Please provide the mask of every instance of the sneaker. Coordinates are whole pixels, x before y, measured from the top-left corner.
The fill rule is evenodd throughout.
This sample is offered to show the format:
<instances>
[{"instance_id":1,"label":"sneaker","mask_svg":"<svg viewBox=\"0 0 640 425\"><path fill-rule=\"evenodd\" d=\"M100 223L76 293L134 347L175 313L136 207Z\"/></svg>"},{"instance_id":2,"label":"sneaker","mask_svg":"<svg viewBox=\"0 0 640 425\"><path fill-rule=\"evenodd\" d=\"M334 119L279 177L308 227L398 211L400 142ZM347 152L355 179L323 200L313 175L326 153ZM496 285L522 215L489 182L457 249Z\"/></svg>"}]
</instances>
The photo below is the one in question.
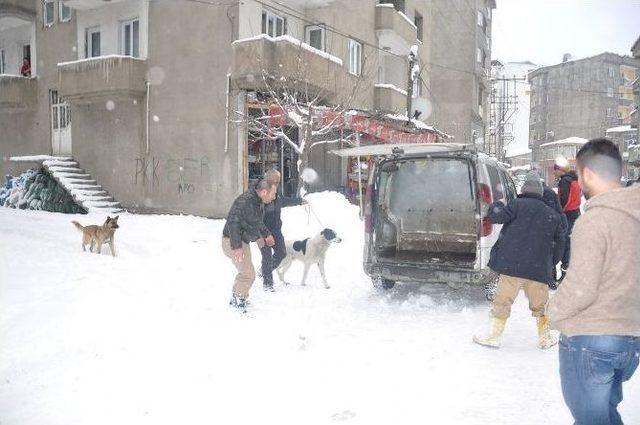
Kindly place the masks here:
<instances>
[{"instance_id":1,"label":"sneaker","mask_svg":"<svg viewBox=\"0 0 640 425\"><path fill-rule=\"evenodd\" d=\"M274 292L276 291L273 285L274 284L264 284L264 290L268 292Z\"/></svg>"},{"instance_id":2,"label":"sneaker","mask_svg":"<svg viewBox=\"0 0 640 425\"><path fill-rule=\"evenodd\" d=\"M246 311L248 303L246 299L238 297L237 300L237 304L236 306L241 312L246 313Z\"/></svg>"}]
</instances>

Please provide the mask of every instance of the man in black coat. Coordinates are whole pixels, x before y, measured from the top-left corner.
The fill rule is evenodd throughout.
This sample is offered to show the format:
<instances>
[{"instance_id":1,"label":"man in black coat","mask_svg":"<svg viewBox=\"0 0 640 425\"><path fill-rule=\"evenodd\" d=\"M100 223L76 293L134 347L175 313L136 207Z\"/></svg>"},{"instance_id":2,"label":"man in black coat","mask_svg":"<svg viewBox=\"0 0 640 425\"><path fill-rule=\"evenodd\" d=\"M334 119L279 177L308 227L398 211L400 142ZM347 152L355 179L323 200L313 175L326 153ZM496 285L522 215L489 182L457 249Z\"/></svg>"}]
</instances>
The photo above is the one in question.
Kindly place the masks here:
<instances>
[{"instance_id":1,"label":"man in black coat","mask_svg":"<svg viewBox=\"0 0 640 425\"><path fill-rule=\"evenodd\" d=\"M223 230L222 249L225 255L232 260L234 265L238 271L233 288L233 294L230 304L245 311L246 306L246 300L255 277L255 271L252 263L249 243L256 242L259 248L265 246L273 246L275 242L273 237L263 221L263 205L272 202L275 197L276 187L262 179L257 185L239 196L234 202L230 210Z\"/></svg>"},{"instance_id":2,"label":"man in black coat","mask_svg":"<svg viewBox=\"0 0 640 425\"><path fill-rule=\"evenodd\" d=\"M563 252L566 252L566 235L568 231L568 223L567 218L563 211L557 194L542 180L543 188L543 200L545 204L557 212L562 222L562 226L565 237L565 244ZM553 264L552 271L553 281L549 283L550 289L556 290L564 275L560 279L556 279L557 273L557 262Z\"/></svg>"},{"instance_id":3,"label":"man in black coat","mask_svg":"<svg viewBox=\"0 0 640 425\"><path fill-rule=\"evenodd\" d=\"M575 222L580 216L580 212L582 193L578 181L578 177L574 170L572 171L567 160L559 156L554 165L554 171L555 175L558 180L558 195L562 209L566 217L568 225L565 240L565 250L562 257L562 266L561 264L562 274L560 280L562 280L568 268L570 259L570 247L571 249L570 236Z\"/></svg>"},{"instance_id":4,"label":"man in black coat","mask_svg":"<svg viewBox=\"0 0 640 425\"><path fill-rule=\"evenodd\" d=\"M262 261L261 268L264 289L268 291L274 291L273 271L277 268L286 255L286 250L284 238L282 234L282 227L281 212L283 205L283 200L281 195L276 192L276 198L270 203L265 205L264 220L264 224L273 236L275 244L271 246L266 245L261 248ZM267 170L264 177L267 182L277 188L280 182L281 176L278 170Z\"/></svg>"},{"instance_id":5,"label":"man in black coat","mask_svg":"<svg viewBox=\"0 0 640 425\"><path fill-rule=\"evenodd\" d=\"M545 306L548 300L549 283L554 281L552 274L552 266L558 262L564 249L564 230L561 219L558 213L544 203L543 196L544 190L539 176L534 171L527 176L520 196L505 206L502 202L496 202L489 207L488 216L493 223L503 225L500 235L493 247L488 265L492 270L500 275L491 313L493 319L491 329L487 334L474 336L474 342L496 348L500 347L501 337L513 303L519 291L523 289L529 301L530 308L538 324L539 348L548 348L558 342L550 335L548 321L544 313Z\"/></svg>"}]
</instances>

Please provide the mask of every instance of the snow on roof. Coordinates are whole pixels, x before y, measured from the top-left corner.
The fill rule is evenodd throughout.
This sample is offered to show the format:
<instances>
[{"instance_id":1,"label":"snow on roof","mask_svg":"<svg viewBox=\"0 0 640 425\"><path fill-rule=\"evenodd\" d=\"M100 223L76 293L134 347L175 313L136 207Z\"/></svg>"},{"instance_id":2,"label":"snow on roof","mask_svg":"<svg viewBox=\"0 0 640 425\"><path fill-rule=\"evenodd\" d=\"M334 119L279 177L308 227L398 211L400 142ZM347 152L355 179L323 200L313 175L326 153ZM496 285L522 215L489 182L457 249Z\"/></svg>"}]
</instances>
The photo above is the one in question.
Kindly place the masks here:
<instances>
[{"instance_id":1,"label":"snow on roof","mask_svg":"<svg viewBox=\"0 0 640 425\"><path fill-rule=\"evenodd\" d=\"M606 130L606 133L610 133L625 132L634 131L637 129L632 128L631 125L625 125L623 126L619 126L610 128Z\"/></svg>"},{"instance_id":2,"label":"snow on roof","mask_svg":"<svg viewBox=\"0 0 640 425\"><path fill-rule=\"evenodd\" d=\"M263 39L272 42L279 42L281 41L290 43L294 45L302 48L310 52L336 63L341 66L343 65L343 61L339 58L321 50L315 48L310 45L303 42L289 35L284 35L276 37L272 37L266 34L260 34L260 35L248 38L240 39L236 40L231 44L237 44L259 40Z\"/></svg>"},{"instance_id":3,"label":"snow on roof","mask_svg":"<svg viewBox=\"0 0 640 425\"><path fill-rule=\"evenodd\" d=\"M432 126L430 126L421 121L415 119L409 120L406 115L392 114L387 114L383 116L385 118L397 121L407 122L410 121L414 125L416 129L433 131L447 138L452 138L454 137L439 130Z\"/></svg>"},{"instance_id":4,"label":"snow on roof","mask_svg":"<svg viewBox=\"0 0 640 425\"><path fill-rule=\"evenodd\" d=\"M562 145L583 145L588 142L588 140L584 138L576 137L570 137L568 138L543 144L539 146L540 148L544 147L548 147Z\"/></svg>"},{"instance_id":5,"label":"snow on roof","mask_svg":"<svg viewBox=\"0 0 640 425\"><path fill-rule=\"evenodd\" d=\"M378 88L386 88L394 90L401 94L402 94L405 96L407 96L407 91L400 88L392 84L375 84L375 87Z\"/></svg>"},{"instance_id":6,"label":"snow on roof","mask_svg":"<svg viewBox=\"0 0 640 425\"><path fill-rule=\"evenodd\" d=\"M70 157L64 157L45 155L32 155L30 156L14 156L9 158L10 161L17 162L39 162L51 160L60 161L70 161L73 159Z\"/></svg>"},{"instance_id":7,"label":"snow on roof","mask_svg":"<svg viewBox=\"0 0 640 425\"><path fill-rule=\"evenodd\" d=\"M510 152L505 156L508 158L529 154L532 152L531 149L527 148L526 149L522 149L515 151Z\"/></svg>"},{"instance_id":8,"label":"snow on roof","mask_svg":"<svg viewBox=\"0 0 640 425\"><path fill-rule=\"evenodd\" d=\"M517 166L509 167L508 170L511 171L528 171L531 169L531 165L529 164L530 165Z\"/></svg>"},{"instance_id":9,"label":"snow on roof","mask_svg":"<svg viewBox=\"0 0 640 425\"><path fill-rule=\"evenodd\" d=\"M74 65L84 63L98 62L110 59L128 59L140 61L145 61L145 59L130 56L122 55L104 55L106 56L101 56L82 59L77 60L73 61L61 62L56 65L60 67L71 65Z\"/></svg>"},{"instance_id":10,"label":"snow on roof","mask_svg":"<svg viewBox=\"0 0 640 425\"><path fill-rule=\"evenodd\" d=\"M408 16L401 11L398 11L398 12L413 28L417 29L417 27L413 21L408 18Z\"/></svg>"}]
</instances>

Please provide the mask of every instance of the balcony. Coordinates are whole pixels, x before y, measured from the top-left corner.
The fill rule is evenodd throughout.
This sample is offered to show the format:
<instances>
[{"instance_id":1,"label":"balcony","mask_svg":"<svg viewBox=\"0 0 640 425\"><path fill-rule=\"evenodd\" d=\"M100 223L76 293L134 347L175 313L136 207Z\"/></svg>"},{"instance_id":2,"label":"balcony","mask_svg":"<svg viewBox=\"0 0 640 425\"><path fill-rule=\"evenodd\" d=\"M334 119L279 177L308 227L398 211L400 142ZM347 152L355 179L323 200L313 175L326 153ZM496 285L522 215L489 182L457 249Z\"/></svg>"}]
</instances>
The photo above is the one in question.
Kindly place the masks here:
<instances>
[{"instance_id":1,"label":"balcony","mask_svg":"<svg viewBox=\"0 0 640 425\"><path fill-rule=\"evenodd\" d=\"M106 99L113 100L130 98L143 97L146 89L145 83L147 67L146 61L138 58L114 55L87 59L77 61L58 64L60 94L73 103L93 103Z\"/></svg>"},{"instance_id":2,"label":"balcony","mask_svg":"<svg viewBox=\"0 0 640 425\"><path fill-rule=\"evenodd\" d=\"M11 112L22 112L35 109L37 101L37 80L34 78L29 78L18 76L0 75L0 113Z\"/></svg>"},{"instance_id":3,"label":"balcony","mask_svg":"<svg viewBox=\"0 0 640 425\"><path fill-rule=\"evenodd\" d=\"M35 21L36 15L36 4L40 2L19 0L0 0L0 20L3 18L17 18L26 21L31 22Z\"/></svg>"},{"instance_id":4,"label":"balcony","mask_svg":"<svg viewBox=\"0 0 640 425\"><path fill-rule=\"evenodd\" d=\"M379 4L376 6L375 27L376 33L378 37L380 46L391 51L396 54L405 55L409 53L411 45L416 44L417 34L417 28L414 23L410 21L408 17L394 8L391 4Z\"/></svg>"},{"instance_id":5,"label":"balcony","mask_svg":"<svg viewBox=\"0 0 640 425\"><path fill-rule=\"evenodd\" d=\"M377 111L395 114L406 114L407 104L407 95L406 91L396 87L396 86L389 84L376 84L374 91L374 104Z\"/></svg>"},{"instance_id":6,"label":"balcony","mask_svg":"<svg viewBox=\"0 0 640 425\"><path fill-rule=\"evenodd\" d=\"M127 0L63 0L64 4L69 7L78 10L85 10L96 9L105 6L126 1Z\"/></svg>"},{"instance_id":7,"label":"balcony","mask_svg":"<svg viewBox=\"0 0 640 425\"><path fill-rule=\"evenodd\" d=\"M342 60L301 42L290 36L282 36L273 38L266 35L263 35L249 39L234 41L233 46L232 81L235 87L248 90L262 90L266 88L264 77L268 77L272 88L277 85L285 85L290 88L297 88L302 91L311 94L319 93L324 97L330 97L340 92L340 87L344 87L347 77L346 73L342 65Z\"/></svg>"}]
</instances>

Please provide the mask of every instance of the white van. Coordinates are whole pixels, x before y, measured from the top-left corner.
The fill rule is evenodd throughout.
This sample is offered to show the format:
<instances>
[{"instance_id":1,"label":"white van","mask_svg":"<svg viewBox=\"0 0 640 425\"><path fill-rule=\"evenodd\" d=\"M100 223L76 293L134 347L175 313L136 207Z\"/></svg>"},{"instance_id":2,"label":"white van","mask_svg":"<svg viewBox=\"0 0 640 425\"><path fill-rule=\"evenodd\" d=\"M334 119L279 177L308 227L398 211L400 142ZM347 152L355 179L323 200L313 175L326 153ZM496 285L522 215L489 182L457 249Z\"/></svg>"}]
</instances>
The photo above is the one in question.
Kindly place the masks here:
<instances>
[{"instance_id":1,"label":"white van","mask_svg":"<svg viewBox=\"0 0 640 425\"><path fill-rule=\"evenodd\" d=\"M502 165L494 159L464 144L415 144L411 145L381 145L365 146L333 151L340 156L372 156L375 164L370 167L364 208L365 220L364 269L375 283L387 289L402 281L430 283L446 283L453 287L460 287L465 284L482 285L489 291L495 284L496 275L487 268L491 249L499 236L501 225L493 225L486 215L490 203L500 200L506 203L517 196L515 184Z\"/></svg>"}]
</instances>

